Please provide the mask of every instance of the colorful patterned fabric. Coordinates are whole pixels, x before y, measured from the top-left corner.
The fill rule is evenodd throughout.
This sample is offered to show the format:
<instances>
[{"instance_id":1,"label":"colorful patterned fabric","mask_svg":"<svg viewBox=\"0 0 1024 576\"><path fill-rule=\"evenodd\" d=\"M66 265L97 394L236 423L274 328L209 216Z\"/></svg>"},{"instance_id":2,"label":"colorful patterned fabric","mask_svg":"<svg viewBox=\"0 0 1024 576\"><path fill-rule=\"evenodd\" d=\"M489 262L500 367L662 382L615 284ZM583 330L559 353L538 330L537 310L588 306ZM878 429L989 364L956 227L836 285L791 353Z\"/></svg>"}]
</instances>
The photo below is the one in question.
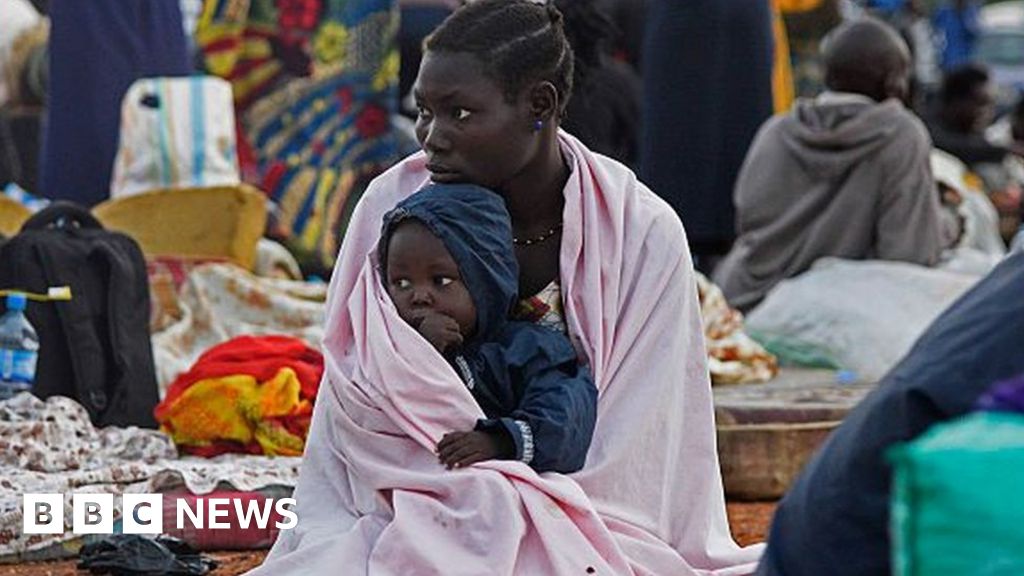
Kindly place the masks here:
<instances>
[{"instance_id":1,"label":"colorful patterned fabric","mask_svg":"<svg viewBox=\"0 0 1024 576\"><path fill-rule=\"evenodd\" d=\"M283 68L281 62L274 58L271 40L277 27L272 2L256 0L250 5L250 0L206 0L197 26L195 40L202 53L205 66L210 73L228 79L232 84L235 100L240 112L255 98L281 79Z\"/></svg>"},{"instance_id":2,"label":"colorful patterned fabric","mask_svg":"<svg viewBox=\"0 0 1024 576\"><path fill-rule=\"evenodd\" d=\"M702 274L696 273L698 292L708 357L708 366L713 385L765 382L772 379L778 374L778 362L775 356L767 351L762 345L752 339L744 330L743 314L729 306L720 288L714 284Z\"/></svg>"},{"instance_id":3,"label":"colorful patterned fabric","mask_svg":"<svg viewBox=\"0 0 1024 576\"><path fill-rule=\"evenodd\" d=\"M701 274L696 273L699 296L708 356L708 368L714 385L764 382L773 378L778 372L778 363L776 358L744 332L743 315L728 306L720 289ZM519 301L513 314L514 319L534 323L566 333L567 329L562 303L561 288L557 279L533 296Z\"/></svg>"},{"instance_id":4,"label":"colorful patterned fabric","mask_svg":"<svg viewBox=\"0 0 1024 576\"><path fill-rule=\"evenodd\" d=\"M396 111L399 59L396 43L399 13L391 0L211 0L207 5L196 36L209 70L232 81L245 141L238 143L241 151L250 147L260 175L257 183L277 204L275 234L284 238L303 264L314 269L332 267L351 212L369 181L397 160L398 149L389 118Z\"/></svg>"},{"instance_id":5,"label":"colorful patterned fabric","mask_svg":"<svg viewBox=\"0 0 1024 576\"><path fill-rule=\"evenodd\" d=\"M166 397L154 410L162 430L169 434L183 453L206 456L232 452L273 455L301 456L323 367L322 355L295 338L279 336L250 337L244 335L207 350L188 372L178 377L170 387Z\"/></svg>"},{"instance_id":6,"label":"colorful patterned fabric","mask_svg":"<svg viewBox=\"0 0 1024 576\"><path fill-rule=\"evenodd\" d=\"M70 398L55 396L43 401L25 393L0 403L0 527L0 557L5 563L36 558L74 556L83 536L71 532L71 511L73 493L154 493L171 491L204 494L226 489L250 491L276 486L293 487L297 479L300 458L224 455L214 459L178 457L171 439L159 431L110 426L98 429L92 425L85 409ZM23 497L25 493L64 493L65 528L60 534L26 534L23 530ZM120 522L122 499L114 498L115 522ZM228 530L213 530L212 534L232 533ZM246 542L240 537L234 543ZM175 501L165 497L165 503Z\"/></svg>"},{"instance_id":7,"label":"colorful patterned fabric","mask_svg":"<svg viewBox=\"0 0 1024 576\"><path fill-rule=\"evenodd\" d=\"M535 295L528 298L520 299L513 314L515 320L529 322L557 330L563 333L567 333L567 329L561 299L561 287L556 279Z\"/></svg>"}]
</instances>

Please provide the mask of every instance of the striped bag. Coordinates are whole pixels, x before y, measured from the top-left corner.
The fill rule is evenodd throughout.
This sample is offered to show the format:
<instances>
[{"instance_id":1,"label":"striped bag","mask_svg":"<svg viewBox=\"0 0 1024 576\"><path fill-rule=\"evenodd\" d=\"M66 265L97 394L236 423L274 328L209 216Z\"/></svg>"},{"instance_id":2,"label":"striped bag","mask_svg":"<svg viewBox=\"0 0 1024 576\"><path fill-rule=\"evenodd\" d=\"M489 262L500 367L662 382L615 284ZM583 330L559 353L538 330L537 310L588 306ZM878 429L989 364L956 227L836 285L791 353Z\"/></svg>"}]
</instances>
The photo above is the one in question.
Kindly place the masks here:
<instances>
[{"instance_id":1,"label":"striped bag","mask_svg":"<svg viewBox=\"0 0 1024 576\"><path fill-rule=\"evenodd\" d=\"M135 81L123 97L119 147L115 161L111 189L111 197L125 196L156 189L231 186L240 184L235 137L235 124L231 85L225 80L211 76L193 76L169 78L146 78Z\"/></svg>"}]
</instances>

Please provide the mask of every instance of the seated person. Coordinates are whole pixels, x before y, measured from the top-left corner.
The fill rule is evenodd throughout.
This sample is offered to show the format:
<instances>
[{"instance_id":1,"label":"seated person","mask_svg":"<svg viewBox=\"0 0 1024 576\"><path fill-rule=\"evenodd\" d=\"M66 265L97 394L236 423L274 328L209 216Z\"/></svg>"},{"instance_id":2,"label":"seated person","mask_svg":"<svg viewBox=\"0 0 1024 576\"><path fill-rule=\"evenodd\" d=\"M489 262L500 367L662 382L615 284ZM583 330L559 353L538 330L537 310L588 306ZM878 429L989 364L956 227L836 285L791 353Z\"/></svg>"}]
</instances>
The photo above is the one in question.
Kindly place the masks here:
<instances>
[{"instance_id":1,"label":"seated person","mask_svg":"<svg viewBox=\"0 0 1024 576\"><path fill-rule=\"evenodd\" d=\"M820 257L894 260L934 266L944 248L952 244L958 234L954 217L945 218L929 166L930 139L923 125L901 102L908 90L909 56L905 43L890 27L868 17L838 28L825 40L826 92L811 100L799 100L791 112L772 118L761 128L748 153L734 190L738 239L713 276L731 304L744 312L756 306L779 281L803 273Z\"/></svg>"},{"instance_id":2,"label":"seated person","mask_svg":"<svg viewBox=\"0 0 1024 576\"><path fill-rule=\"evenodd\" d=\"M878 387L848 415L798 477L777 508L768 539L768 547L757 573L761 576L884 576L890 574L889 514L892 470L886 460L886 451L895 444L912 440L936 423L956 418L972 410L979 397L994 383L1024 373L1024 355L1020 354L1020 344L1024 339L1024 301L1019 294L1024 279L1024 253L1010 256L948 309L921 336L904 359L880 381Z\"/></svg>"},{"instance_id":3,"label":"seated person","mask_svg":"<svg viewBox=\"0 0 1024 576\"><path fill-rule=\"evenodd\" d=\"M985 135L995 116L995 87L986 67L976 64L968 64L949 73L944 79L938 108L928 124L936 147L958 158L980 177L992 201L1001 215L1001 232L1006 239L1018 229L1022 178L1020 160L1024 152L1024 146L1016 142L994 143Z\"/></svg>"},{"instance_id":4,"label":"seated person","mask_svg":"<svg viewBox=\"0 0 1024 576\"><path fill-rule=\"evenodd\" d=\"M969 166L985 163L1000 163L1015 150L1012 142L1005 145L991 143L984 135L995 116L995 87L986 68L979 64L967 64L948 73L943 79L938 107L930 119L928 126L936 147L953 155Z\"/></svg>"},{"instance_id":5,"label":"seated person","mask_svg":"<svg viewBox=\"0 0 1024 576\"><path fill-rule=\"evenodd\" d=\"M514 574L598 573L603 574L750 574L762 547L739 548L730 536L715 445L712 397L694 277L684 229L669 207L622 165L592 151L558 127L572 93L573 57L556 6L524 0L477 0L458 9L428 38L414 89L419 109L416 131L422 149L373 180L352 213L329 290L324 345L325 369L294 497L299 522L295 529L281 532L263 566L252 575L327 574L352 565L365 574L447 573ZM437 183L473 183L502 196L513 227L519 291L532 324L558 325L586 360L599 393L597 422L584 468L572 475L541 474L515 461L487 460L453 474L437 464L436 446L449 431L471 429L485 413L441 355L397 314L378 274L377 248L384 215L431 180Z\"/></svg>"},{"instance_id":6,"label":"seated person","mask_svg":"<svg viewBox=\"0 0 1024 576\"><path fill-rule=\"evenodd\" d=\"M400 203L385 216L379 252L385 286L401 318L411 325L448 360L489 418L479 420L474 430L447 433L437 445L438 458L451 470L489 459L512 459L522 461L540 472L553 471L569 473L582 469L591 440L596 416L597 390L587 368L578 365L576 354L565 333L530 323L505 320L517 299L518 271L508 213L499 195L473 185L430 185Z\"/></svg>"}]
</instances>

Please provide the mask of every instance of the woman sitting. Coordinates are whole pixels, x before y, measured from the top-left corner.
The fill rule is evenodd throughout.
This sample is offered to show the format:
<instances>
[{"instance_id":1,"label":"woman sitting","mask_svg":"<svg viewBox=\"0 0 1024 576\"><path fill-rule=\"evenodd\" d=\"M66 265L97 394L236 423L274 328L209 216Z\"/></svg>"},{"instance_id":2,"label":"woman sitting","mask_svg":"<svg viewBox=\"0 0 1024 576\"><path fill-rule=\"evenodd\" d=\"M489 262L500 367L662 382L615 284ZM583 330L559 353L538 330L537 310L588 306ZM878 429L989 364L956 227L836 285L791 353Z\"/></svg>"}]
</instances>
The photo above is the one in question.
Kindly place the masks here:
<instances>
[{"instance_id":1,"label":"woman sitting","mask_svg":"<svg viewBox=\"0 0 1024 576\"><path fill-rule=\"evenodd\" d=\"M712 402L694 277L684 231L675 213L621 164L593 153L557 127L572 90L573 57L556 8L523 0L479 0L456 11L425 43L426 50L414 89L418 107L417 133L422 149L373 181L352 217L330 287L325 353L326 367L296 494L299 525L281 536L258 574L746 574L752 572L761 547L740 549L729 535L715 445ZM383 214L429 182L476 184L500 193L510 214L519 270L519 295L526 295L515 316L565 331L599 390L596 426L584 469L571 475L536 472L521 462L494 459L448 471L433 451L447 432L469 429L484 414L455 371L416 330L402 320L382 287L376 251Z\"/></svg>"}]
</instances>

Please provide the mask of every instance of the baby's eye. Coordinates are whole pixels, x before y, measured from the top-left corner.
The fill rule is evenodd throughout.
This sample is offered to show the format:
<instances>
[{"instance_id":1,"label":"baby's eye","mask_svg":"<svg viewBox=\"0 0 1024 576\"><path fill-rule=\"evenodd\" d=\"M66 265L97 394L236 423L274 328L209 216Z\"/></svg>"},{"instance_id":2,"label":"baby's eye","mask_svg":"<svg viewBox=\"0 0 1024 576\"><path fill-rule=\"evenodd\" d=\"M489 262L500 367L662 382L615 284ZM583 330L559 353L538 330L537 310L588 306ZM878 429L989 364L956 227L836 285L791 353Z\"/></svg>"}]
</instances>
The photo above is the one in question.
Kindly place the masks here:
<instances>
[{"instance_id":1,"label":"baby's eye","mask_svg":"<svg viewBox=\"0 0 1024 576\"><path fill-rule=\"evenodd\" d=\"M453 278L445 276L440 276L435 278L435 282L440 286L444 287L450 285L455 281Z\"/></svg>"},{"instance_id":2,"label":"baby's eye","mask_svg":"<svg viewBox=\"0 0 1024 576\"><path fill-rule=\"evenodd\" d=\"M417 111L420 118L430 118L431 114L430 110L423 106L418 104L417 107Z\"/></svg>"},{"instance_id":3,"label":"baby's eye","mask_svg":"<svg viewBox=\"0 0 1024 576\"><path fill-rule=\"evenodd\" d=\"M392 283L396 288L401 289L407 289L411 287L411 282L407 279L403 278L399 278L392 281Z\"/></svg>"},{"instance_id":4,"label":"baby's eye","mask_svg":"<svg viewBox=\"0 0 1024 576\"><path fill-rule=\"evenodd\" d=\"M465 108L457 107L453 112L453 116L456 120L461 121L465 120L471 116L471 112Z\"/></svg>"}]
</instances>

